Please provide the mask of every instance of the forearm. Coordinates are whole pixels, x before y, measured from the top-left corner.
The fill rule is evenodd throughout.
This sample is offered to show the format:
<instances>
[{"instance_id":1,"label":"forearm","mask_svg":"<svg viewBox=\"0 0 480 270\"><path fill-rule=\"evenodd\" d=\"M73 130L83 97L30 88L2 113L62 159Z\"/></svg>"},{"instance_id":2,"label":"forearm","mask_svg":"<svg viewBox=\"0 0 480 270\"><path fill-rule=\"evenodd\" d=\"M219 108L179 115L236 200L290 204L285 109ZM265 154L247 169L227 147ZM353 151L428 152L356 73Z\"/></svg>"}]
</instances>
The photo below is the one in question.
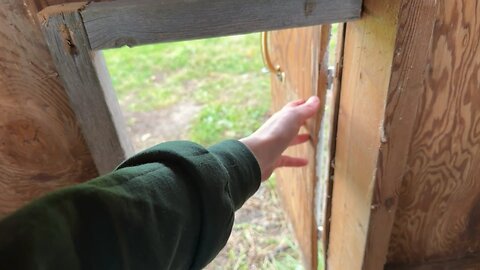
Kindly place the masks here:
<instances>
[{"instance_id":1,"label":"forearm","mask_svg":"<svg viewBox=\"0 0 480 270\"><path fill-rule=\"evenodd\" d=\"M59 191L41 199L2 221L0 225L0 264L7 263L9 268L25 269L42 267L51 268L90 268L177 269L202 267L214 257L227 241L233 222L234 211L259 187L260 175L258 165L249 151L240 142L228 142L212 147L210 151L189 142L177 142L159 145L124 162L115 172L87 183Z\"/></svg>"}]
</instances>

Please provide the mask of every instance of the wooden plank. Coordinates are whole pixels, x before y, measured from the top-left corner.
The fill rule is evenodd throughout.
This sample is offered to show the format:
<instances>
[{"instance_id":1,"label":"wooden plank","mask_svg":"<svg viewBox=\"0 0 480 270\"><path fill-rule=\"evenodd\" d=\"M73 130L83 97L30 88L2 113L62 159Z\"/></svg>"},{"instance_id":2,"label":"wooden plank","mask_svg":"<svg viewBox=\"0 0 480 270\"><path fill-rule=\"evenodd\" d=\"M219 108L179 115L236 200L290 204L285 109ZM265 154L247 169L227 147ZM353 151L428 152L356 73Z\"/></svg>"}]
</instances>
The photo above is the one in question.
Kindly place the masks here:
<instances>
[{"instance_id":1,"label":"wooden plank","mask_svg":"<svg viewBox=\"0 0 480 270\"><path fill-rule=\"evenodd\" d=\"M315 26L297 29L291 29L272 32L270 36L269 49L272 61L276 65L278 64L285 73L285 81L279 81L276 75L272 75L272 94L274 110L278 110L289 101L301 98L307 98L313 95L319 95L324 103L326 88L326 68L321 68L326 52L330 28L329 26ZM308 166L300 169L284 168L276 171L277 187L283 205L293 225L294 231L303 255L304 264L306 269L316 269L318 260L317 227L315 217L315 193L317 180L315 171L316 163L315 153L316 153L315 139L310 143L301 145L287 149L287 155L308 157L310 161ZM310 134L314 139L317 135L316 124L321 120L321 111L314 120L309 123L303 131Z\"/></svg>"},{"instance_id":2,"label":"wooden plank","mask_svg":"<svg viewBox=\"0 0 480 270\"><path fill-rule=\"evenodd\" d=\"M428 261L440 261L480 254L480 129L480 6L478 2L466 0L452 1L438 1L439 8L435 18L435 25L427 70L424 74L425 89L419 100L418 118L414 128L415 132L409 148L410 152L400 195L398 208L390 245L388 261L393 264L412 264Z\"/></svg>"},{"instance_id":3,"label":"wooden plank","mask_svg":"<svg viewBox=\"0 0 480 270\"><path fill-rule=\"evenodd\" d=\"M457 259L442 261L423 263L418 264L414 265L387 265L384 269L391 270L454 270L476 270L480 269L480 257L478 256Z\"/></svg>"},{"instance_id":4,"label":"wooden plank","mask_svg":"<svg viewBox=\"0 0 480 270\"><path fill-rule=\"evenodd\" d=\"M364 13L360 21L347 24L344 52L344 64L338 121L337 142L331 218L330 241L328 247L327 265L328 269L368 269L363 267L370 218L372 197L374 190L379 148L381 144L381 129L384 117L385 107L385 102L389 88L397 25L397 17L400 1L365 0L364 5Z\"/></svg>"},{"instance_id":5,"label":"wooden plank","mask_svg":"<svg viewBox=\"0 0 480 270\"><path fill-rule=\"evenodd\" d=\"M122 161L133 154L133 148L127 135L123 117L110 80L101 52L91 52L81 18L78 10L85 8L80 4L71 4L63 6L61 10L56 7L48 8L38 14L43 20L42 27L50 50L67 92L70 102L79 122L99 173L108 173Z\"/></svg>"},{"instance_id":6,"label":"wooden plank","mask_svg":"<svg viewBox=\"0 0 480 270\"><path fill-rule=\"evenodd\" d=\"M332 250L332 263L338 264L340 258L335 257L345 253L356 260L351 269L380 269L385 264L391 230L395 215L396 197L400 188L408 154L408 148L414 128L419 97L423 89L422 83L418 83L425 69L429 42L429 38L433 29L433 18L436 8L434 1L398 1L386 6L370 0L366 5L371 21L367 19L362 23L349 25L353 31L347 33L347 42L355 43L359 41L372 42L367 47L346 47L345 58L350 51L357 59L348 59L357 63L356 69L345 69L345 73L352 77L344 77L345 89L352 91L344 96L342 91L342 105L345 109L346 120L340 120L339 127L345 126L349 133L339 132L339 142L334 189L334 206L340 204L340 209L333 209L332 239L331 245L335 240L336 250ZM346 225L334 233L336 211L343 214L337 216L337 222L353 224L350 227ZM354 248L345 246L337 237L346 241L350 236L356 239ZM400 31L396 37L397 20ZM345 61L345 67L353 63ZM380 69L371 70L374 65ZM385 32L387 27L391 27L389 32ZM377 54L383 50L385 55ZM340 145L342 136L344 141ZM363 164L361 160L369 162ZM359 142L365 145L358 146Z\"/></svg>"},{"instance_id":7,"label":"wooden plank","mask_svg":"<svg viewBox=\"0 0 480 270\"><path fill-rule=\"evenodd\" d=\"M380 139L381 145L379 150L371 208L371 213L367 236L367 241L364 259L364 269L381 269L386 262L390 238L395 217L398 201L398 197L407 165L409 146L416 129L415 124L421 95L424 91L423 75L425 74L433 30L437 5L435 0L408 0L401 2L398 18L398 30L395 43L393 63L388 91L386 98L386 105L382 124L380 128Z\"/></svg>"},{"instance_id":8,"label":"wooden plank","mask_svg":"<svg viewBox=\"0 0 480 270\"><path fill-rule=\"evenodd\" d=\"M382 269L387 259L387 253L398 200L398 196L407 163L410 142L415 129L414 125L420 98L424 88L422 80L426 68L428 52L436 8L436 1L391 1L387 3L374 0L365 2L365 17L361 21L347 25L344 68L341 99L333 201L331 235L329 249L329 267L334 270L338 267L349 269Z\"/></svg>"},{"instance_id":9,"label":"wooden plank","mask_svg":"<svg viewBox=\"0 0 480 270\"><path fill-rule=\"evenodd\" d=\"M0 219L32 200L50 191L94 178L98 175L92 159L65 93L35 17L37 11L32 1L2 0L0 6L0 172Z\"/></svg>"},{"instance_id":10,"label":"wooden plank","mask_svg":"<svg viewBox=\"0 0 480 270\"><path fill-rule=\"evenodd\" d=\"M193 1L181 0L141 0L137 1L127 0L119 0L111 2L91 3L82 13L83 18L92 49L114 48L126 45L133 46L151 43L213 37L303 26L344 21L359 18L361 10L361 0L306 0L302 1L280 0L199 0Z\"/></svg>"}]
</instances>

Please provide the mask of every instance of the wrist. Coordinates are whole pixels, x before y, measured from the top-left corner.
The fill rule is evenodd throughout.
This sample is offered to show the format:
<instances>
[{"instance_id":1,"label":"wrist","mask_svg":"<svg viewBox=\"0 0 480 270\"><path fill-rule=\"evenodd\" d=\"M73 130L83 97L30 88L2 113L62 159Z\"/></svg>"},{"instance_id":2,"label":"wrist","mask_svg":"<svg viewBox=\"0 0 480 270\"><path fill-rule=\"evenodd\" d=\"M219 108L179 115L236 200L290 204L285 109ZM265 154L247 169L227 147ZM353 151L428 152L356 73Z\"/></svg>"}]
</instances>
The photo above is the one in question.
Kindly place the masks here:
<instances>
[{"instance_id":1,"label":"wrist","mask_svg":"<svg viewBox=\"0 0 480 270\"><path fill-rule=\"evenodd\" d=\"M271 148L276 146L271 145L272 140L259 136L252 135L245 138L238 140L242 143L251 151L253 155L256 159L260 168L261 172L262 181L265 180L269 177L268 172L270 167L272 167L269 161L272 160L269 156L272 154Z\"/></svg>"}]
</instances>

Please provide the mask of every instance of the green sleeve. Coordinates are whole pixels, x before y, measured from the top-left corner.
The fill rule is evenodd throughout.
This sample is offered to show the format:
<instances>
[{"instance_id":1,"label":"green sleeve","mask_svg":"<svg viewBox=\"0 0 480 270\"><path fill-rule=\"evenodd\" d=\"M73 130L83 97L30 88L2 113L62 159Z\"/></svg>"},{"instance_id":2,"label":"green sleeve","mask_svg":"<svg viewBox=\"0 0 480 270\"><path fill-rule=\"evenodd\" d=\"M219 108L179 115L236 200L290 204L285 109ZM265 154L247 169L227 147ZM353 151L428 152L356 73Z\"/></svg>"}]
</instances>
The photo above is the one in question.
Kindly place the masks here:
<instances>
[{"instance_id":1,"label":"green sleeve","mask_svg":"<svg viewBox=\"0 0 480 270\"><path fill-rule=\"evenodd\" d=\"M226 141L207 149L190 142L174 142L164 143L140 153L121 164L114 172L85 183L57 191L37 200L4 219L0 223L0 269L200 269L210 262L224 246L231 232L235 212L260 186L260 171L257 161L248 148L238 141Z\"/></svg>"}]
</instances>

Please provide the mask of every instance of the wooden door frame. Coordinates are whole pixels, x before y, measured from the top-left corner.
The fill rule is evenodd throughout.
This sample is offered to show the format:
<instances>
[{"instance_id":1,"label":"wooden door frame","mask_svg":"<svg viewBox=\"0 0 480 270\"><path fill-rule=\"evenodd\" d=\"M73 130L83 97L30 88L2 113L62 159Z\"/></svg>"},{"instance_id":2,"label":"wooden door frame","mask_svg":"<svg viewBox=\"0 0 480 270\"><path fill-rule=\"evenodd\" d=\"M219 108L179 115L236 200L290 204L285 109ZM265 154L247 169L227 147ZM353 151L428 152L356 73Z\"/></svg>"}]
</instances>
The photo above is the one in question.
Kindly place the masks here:
<instances>
[{"instance_id":1,"label":"wooden door frame","mask_svg":"<svg viewBox=\"0 0 480 270\"><path fill-rule=\"evenodd\" d=\"M383 269L387 259L391 235L401 187L406 167L410 141L412 137L421 95L424 91L423 78L428 62L428 51L434 26L437 3L433 0L398 0L392 1L364 0L365 14L361 21L347 24L341 85L341 101L339 110L331 215L330 235L328 246L328 269Z\"/></svg>"},{"instance_id":2,"label":"wooden door frame","mask_svg":"<svg viewBox=\"0 0 480 270\"><path fill-rule=\"evenodd\" d=\"M75 114L98 171L101 174L108 173L122 161L134 153L122 114L101 50L126 46L135 46L162 42L188 40L223 36L348 21L360 17L362 4L362 0L306 0L302 1L280 0L205 0L189 1L167 0L156 1L150 0L119 0L103 2L80 2L47 7L38 14L47 44L65 88L72 108ZM308 268L316 268L317 254L311 254L314 264L309 264ZM316 122L315 135L319 127Z\"/></svg>"},{"instance_id":3,"label":"wooden door frame","mask_svg":"<svg viewBox=\"0 0 480 270\"><path fill-rule=\"evenodd\" d=\"M65 4L47 7L38 14L47 43L88 146L100 175L109 172L117 166L120 162L133 154L133 148L126 131L126 126L102 55L100 50L125 46L133 46L170 41L176 41L223 36L352 20L360 17L362 0L309 0L301 1L279 0L243 0L205 0L189 1L167 0L158 1L150 0L118 0L103 2L82 2Z\"/></svg>"}]
</instances>

